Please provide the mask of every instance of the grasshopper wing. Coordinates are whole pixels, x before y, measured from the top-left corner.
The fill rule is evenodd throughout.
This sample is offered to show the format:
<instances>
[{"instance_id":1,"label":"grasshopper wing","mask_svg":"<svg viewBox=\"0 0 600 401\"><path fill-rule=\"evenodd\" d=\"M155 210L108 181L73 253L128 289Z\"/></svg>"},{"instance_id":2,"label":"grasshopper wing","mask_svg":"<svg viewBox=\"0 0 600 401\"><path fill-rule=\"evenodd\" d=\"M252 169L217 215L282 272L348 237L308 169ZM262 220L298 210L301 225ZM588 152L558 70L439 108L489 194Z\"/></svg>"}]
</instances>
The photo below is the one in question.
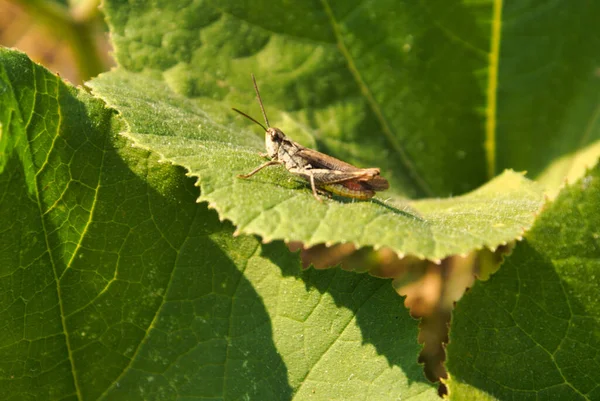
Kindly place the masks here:
<instances>
[{"instance_id":1,"label":"grasshopper wing","mask_svg":"<svg viewBox=\"0 0 600 401\"><path fill-rule=\"evenodd\" d=\"M384 178L378 175L370 179L366 180L360 180L359 178L359 182L366 188L371 189L375 191L383 191L389 189L389 182Z\"/></svg>"},{"instance_id":2,"label":"grasshopper wing","mask_svg":"<svg viewBox=\"0 0 600 401\"><path fill-rule=\"evenodd\" d=\"M379 168L370 168L362 169L333 157L314 150L298 145L298 154L312 167L308 169L294 169L289 171L293 173L299 175L308 180L313 176L315 186L328 192L343 196L360 199L368 199L374 196L376 191L382 191L389 188L389 183L385 178L381 177Z\"/></svg>"},{"instance_id":3,"label":"grasshopper wing","mask_svg":"<svg viewBox=\"0 0 600 401\"><path fill-rule=\"evenodd\" d=\"M309 148L302 147L298 153L307 160L313 168L318 169L325 169L349 172L360 171L364 170L345 162L333 157Z\"/></svg>"},{"instance_id":4,"label":"grasshopper wing","mask_svg":"<svg viewBox=\"0 0 600 401\"><path fill-rule=\"evenodd\" d=\"M338 183L351 180L356 180L360 182L365 189L369 189L377 191L382 191L389 188L389 183L385 178L381 177L379 168L370 168L362 169L333 157L308 148L301 148L300 152L314 169L331 170L331 174L327 175L330 183Z\"/></svg>"}]
</instances>

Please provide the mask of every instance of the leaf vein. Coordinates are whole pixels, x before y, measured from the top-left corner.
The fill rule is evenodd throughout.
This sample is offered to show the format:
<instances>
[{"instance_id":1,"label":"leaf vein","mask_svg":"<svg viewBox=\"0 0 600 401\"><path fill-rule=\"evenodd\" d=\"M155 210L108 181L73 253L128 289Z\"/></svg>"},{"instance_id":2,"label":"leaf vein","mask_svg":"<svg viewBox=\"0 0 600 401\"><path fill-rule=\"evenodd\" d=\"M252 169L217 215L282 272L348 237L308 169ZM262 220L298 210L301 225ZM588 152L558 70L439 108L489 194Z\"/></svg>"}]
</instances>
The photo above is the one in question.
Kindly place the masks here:
<instances>
[{"instance_id":1,"label":"leaf vein","mask_svg":"<svg viewBox=\"0 0 600 401\"><path fill-rule=\"evenodd\" d=\"M427 195L431 196L433 193L427 182L420 176L408 155L395 136L379 104L375 99L371 91L363 78L356 65L353 58L345 44L341 30L337 21L329 4L329 0L320 0L329 19L337 41L338 49L346 61L349 69L355 80L361 92L367 101L380 124L382 128L383 133L395 152L399 155L400 159L404 165L417 186Z\"/></svg>"}]
</instances>

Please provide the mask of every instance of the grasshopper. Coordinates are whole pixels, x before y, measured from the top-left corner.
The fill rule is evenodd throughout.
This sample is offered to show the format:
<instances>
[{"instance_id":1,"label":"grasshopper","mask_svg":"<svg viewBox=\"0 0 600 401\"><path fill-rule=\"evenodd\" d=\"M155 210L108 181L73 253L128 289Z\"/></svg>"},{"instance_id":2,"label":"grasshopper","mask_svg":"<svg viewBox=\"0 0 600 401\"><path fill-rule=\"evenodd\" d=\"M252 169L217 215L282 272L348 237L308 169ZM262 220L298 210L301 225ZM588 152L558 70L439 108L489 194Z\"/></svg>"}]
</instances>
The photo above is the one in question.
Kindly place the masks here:
<instances>
[{"instance_id":1,"label":"grasshopper","mask_svg":"<svg viewBox=\"0 0 600 401\"><path fill-rule=\"evenodd\" d=\"M267 153L260 156L271 159L245 175L238 175L239 178L249 178L264 168L273 165L283 164L289 172L302 178L310 183L315 200L322 202L317 193L328 193L355 199L365 200L373 197L376 191L382 191L389 188L389 183L385 178L381 177L379 168L359 168L335 158L301 145L288 138L280 129L270 126L260 95L254 75L252 77L255 91L265 121L266 127L255 119L234 107L233 110L252 121L265 130L265 141Z\"/></svg>"}]
</instances>

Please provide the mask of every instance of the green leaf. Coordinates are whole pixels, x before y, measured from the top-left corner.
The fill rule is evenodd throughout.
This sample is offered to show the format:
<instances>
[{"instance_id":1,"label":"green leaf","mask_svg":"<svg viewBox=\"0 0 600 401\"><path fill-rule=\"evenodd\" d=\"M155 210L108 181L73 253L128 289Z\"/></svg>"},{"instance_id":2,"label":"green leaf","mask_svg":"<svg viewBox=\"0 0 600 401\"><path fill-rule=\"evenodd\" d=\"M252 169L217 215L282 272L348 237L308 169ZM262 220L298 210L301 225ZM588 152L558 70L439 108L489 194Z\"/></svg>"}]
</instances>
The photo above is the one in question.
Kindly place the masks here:
<instances>
[{"instance_id":1,"label":"green leaf","mask_svg":"<svg viewBox=\"0 0 600 401\"><path fill-rule=\"evenodd\" d=\"M483 126L486 76L480 72L488 68L486 54L489 44L489 6L451 4L447 2L349 1L258 2L244 3L237 1L205 1L183 5L163 0L146 7L121 1L105 1L105 7L119 65L128 71L149 73L167 83L173 91L189 98L210 98L244 110L256 105L249 77L251 71L257 76L273 123L282 119L272 117L280 110L289 112L294 120L313 128L320 147L347 161L364 167L375 165L380 166L396 192L413 197L464 193L486 182ZM457 38L447 32L449 28L459 30ZM292 138L298 139L295 132L287 131Z\"/></svg>"},{"instance_id":2,"label":"green leaf","mask_svg":"<svg viewBox=\"0 0 600 401\"><path fill-rule=\"evenodd\" d=\"M0 143L2 167L0 171L0 305L0 400L67 400L282 399L392 399L434 399L436 390L425 380L418 362L417 321L412 319L387 281L341 271L300 271L298 258L280 242L266 245L249 236L232 237L233 227L218 221L216 213L195 202L198 190L179 168L159 163L154 155L131 146L131 142L116 134L125 127L119 118L96 99L66 84L16 51L0 50Z\"/></svg>"},{"instance_id":3,"label":"green leaf","mask_svg":"<svg viewBox=\"0 0 600 401\"><path fill-rule=\"evenodd\" d=\"M598 67L600 63L600 56L597 50L600 46L600 38L597 27L597 17L600 13L600 2L567 2L542 2L496 2L501 8L501 20L495 21L501 30L498 39L499 51L497 93L497 127L494 140L497 157L497 170L508 168L528 171L531 177L540 177L559 158L568 158L577 170L577 152L583 148L589 148L600 139L600 83ZM566 169L557 171L557 178L546 182L551 190L562 185L564 176L571 170L567 165ZM595 161L600 157L600 151L596 146Z\"/></svg>"},{"instance_id":4,"label":"green leaf","mask_svg":"<svg viewBox=\"0 0 600 401\"><path fill-rule=\"evenodd\" d=\"M466 392L475 389L497 399L542 399L595 400L600 398L600 280L600 210L600 166L596 166L579 181L563 190L557 198L539 217L532 229L505 262L502 269L486 283L478 283L457 306L452 323L447 363L450 378L448 383L451 399L483 399Z\"/></svg>"},{"instance_id":5,"label":"green leaf","mask_svg":"<svg viewBox=\"0 0 600 401\"><path fill-rule=\"evenodd\" d=\"M120 112L128 124L128 135L138 145L157 153L165 160L185 167L200 180L201 198L218 211L220 218L232 220L239 233L259 234L265 241L280 239L307 244L351 242L358 246L388 247L399 253L435 260L485 247L493 249L523 235L541 204L541 190L510 172L467 196L447 200L405 201L405 195L462 193L485 182L484 121L486 75L475 73L485 69L489 35L486 19L493 8L468 6L452 9L444 2L423 4L390 2L363 2L359 5L323 1L276 7L266 4L253 4L251 8L232 2L208 2L181 7L166 1L155 3L153 8L137 7L117 1L105 2L120 67L91 82L94 93ZM308 146L318 145L320 149L362 167L379 166L393 188L372 202L349 202L338 198L321 206L312 200L306 184L277 167L244 181L235 177L261 164L262 140L247 131L252 123L240 119L230 108L257 109L249 75L256 74L272 121L293 138ZM470 46L457 39L469 36ZM448 36L448 29L456 30L457 37Z\"/></svg>"},{"instance_id":6,"label":"green leaf","mask_svg":"<svg viewBox=\"0 0 600 401\"><path fill-rule=\"evenodd\" d=\"M12 223L0 231L1 283L0 299L9 337L2 336L0 389L13 398L138 398L199 397L264 399L277 392L291 398L354 398L431 397L433 393L415 367L414 321L387 315L398 302L383 282L332 270L330 276L304 272L301 283L292 272L298 262L277 243L263 247L250 237L230 238L233 227L220 223L204 206L190 206L198 190L181 178L182 170L156 163L156 156L191 168L190 174L199 177L203 197L243 232L259 232L265 240L280 238L380 246L435 259L513 240L531 225L540 201L539 189L513 172L481 186L504 168L527 170L554 191L568 174L571 180L597 160L600 134L597 15L600 6L593 2L564 2L364 1L241 2L237 1L152 2L153 9L142 2L106 0L119 68L93 84L126 121L119 120L90 98L16 56L6 56L2 78L0 155L2 218ZM525 360L527 370L512 361L487 369L497 355L487 353L481 370L490 380L463 380L453 365L452 397L472 398L508 391L513 398L527 398L539 390L510 391L530 379L539 387L561 377L568 385L540 388L539 398L565 395L570 389L598 399L585 385L596 384L595 355L597 288L589 295L590 307L578 293L552 299L555 281L541 281L532 269L519 271L518 283L494 302L529 301L514 317L524 332L502 350L502 355L530 356L528 350L549 349L565 325L547 304L564 314L564 298L581 309L570 310L574 324L549 365L545 354ZM308 188L280 169L273 169L242 183L234 176L260 164L261 139L228 108L237 107L259 116L249 78L250 71L257 74L269 116L292 138L362 167L379 166L393 188L374 202L313 201ZM517 259L520 254L552 252L557 237L572 245L565 263L588 256L590 230L580 218L543 223L569 235L534 235L517 247L512 265L548 267L547 259ZM216 364L214 357L212 343L198 341L199 348L187 347L190 331L203 341L209 324L217 344L249 356L249 365ZM214 304L175 308L182 288L191 288L188 302L209 280L219 298ZM249 328L247 315L265 323L237 342L218 328ZM250 303L237 304L229 278L256 291ZM308 321L313 315L319 318L301 329L315 341L307 343L285 324ZM477 192L446 200L404 201L409 198L463 194L480 187ZM259 306L250 313L222 314L250 304ZM313 296L325 304L323 316L318 305L297 302ZM478 344L497 343L493 327ZM272 274L274 284L264 287L261 272ZM298 314L281 312L286 302L301 310ZM175 296L166 290L181 271ZM539 280L543 291L522 298ZM280 293L279 303L269 303L268 291ZM390 301L372 298L380 286ZM115 133L124 132L150 155ZM597 258L595 254L580 269L591 270ZM595 282L589 273L576 289ZM398 321L399 326L377 332L378 327ZM471 347L460 350L469 366ZM360 320L363 305L371 320ZM280 207L282 198L298 207ZM249 280L254 265L260 279ZM348 341L341 333L361 333ZM376 378L369 376L380 367L385 372ZM333 345L357 347L342 352ZM569 345L576 358L564 357ZM581 210L578 203L564 209ZM472 320L463 332L473 330Z\"/></svg>"},{"instance_id":7,"label":"green leaf","mask_svg":"<svg viewBox=\"0 0 600 401\"><path fill-rule=\"evenodd\" d=\"M199 200L208 202L224 218L231 220L239 233L259 234L265 241L279 240L300 241L307 245L350 242L358 246L388 247L401 255L408 254L437 261L450 255L463 254L485 247L493 249L518 237L533 223L535 214L542 204L542 189L518 174L508 171L477 190L460 197L414 201L377 199L371 202L355 202L339 199L316 203L307 184L298 181L282 167L271 168L247 180L240 179L236 175L246 173L263 162L260 157L261 145L254 135L215 123L203 109L184 97L174 93L162 82L120 69L100 76L90 84L96 94L121 113L129 126L125 135L142 147L158 154L166 161L185 167L191 176L198 177L201 194Z\"/></svg>"},{"instance_id":8,"label":"green leaf","mask_svg":"<svg viewBox=\"0 0 600 401\"><path fill-rule=\"evenodd\" d=\"M505 169L526 170L536 178L557 158L574 153L600 139L600 82L597 78L599 36L595 17L600 11L600 4L579 2L564 10L562 3L482 2L435 0L424 2L402 1L338 1L268 2L206 1L185 6L162 0L147 8L114 0L105 2L118 62L126 71L153 72L184 97L226 100L231 107L256 107L247 77L251 71L257 75L271 116L277 108L288 111L294 119L315 129L320 148L361 166L380 165L397 192L411 197L429 195L443 196L470 191Z\"/></svg>"}]
</instances>

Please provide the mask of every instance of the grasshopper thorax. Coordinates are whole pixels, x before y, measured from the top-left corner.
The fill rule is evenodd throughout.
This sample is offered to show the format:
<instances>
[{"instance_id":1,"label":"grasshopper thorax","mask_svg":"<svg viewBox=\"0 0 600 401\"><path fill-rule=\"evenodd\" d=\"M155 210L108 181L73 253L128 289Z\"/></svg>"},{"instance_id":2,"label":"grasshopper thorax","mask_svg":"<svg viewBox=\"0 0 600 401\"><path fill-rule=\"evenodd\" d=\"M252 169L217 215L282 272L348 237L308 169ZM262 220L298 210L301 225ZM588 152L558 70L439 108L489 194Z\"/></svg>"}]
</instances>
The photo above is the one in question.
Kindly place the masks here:
<instances>
[{"instance_id":1,"label":"grasshopper thorax","mask_svg":"<svg viewBox=\"0 0 600 401\"><path fill-rule=\"evenodd\" d=\"M278 152L282 142L284 140L285 136L283 132L277 128L269 127L265 133L265 142L266 148L268 155L271 159L277 159Z\"/></svg>"}]
</instances>

